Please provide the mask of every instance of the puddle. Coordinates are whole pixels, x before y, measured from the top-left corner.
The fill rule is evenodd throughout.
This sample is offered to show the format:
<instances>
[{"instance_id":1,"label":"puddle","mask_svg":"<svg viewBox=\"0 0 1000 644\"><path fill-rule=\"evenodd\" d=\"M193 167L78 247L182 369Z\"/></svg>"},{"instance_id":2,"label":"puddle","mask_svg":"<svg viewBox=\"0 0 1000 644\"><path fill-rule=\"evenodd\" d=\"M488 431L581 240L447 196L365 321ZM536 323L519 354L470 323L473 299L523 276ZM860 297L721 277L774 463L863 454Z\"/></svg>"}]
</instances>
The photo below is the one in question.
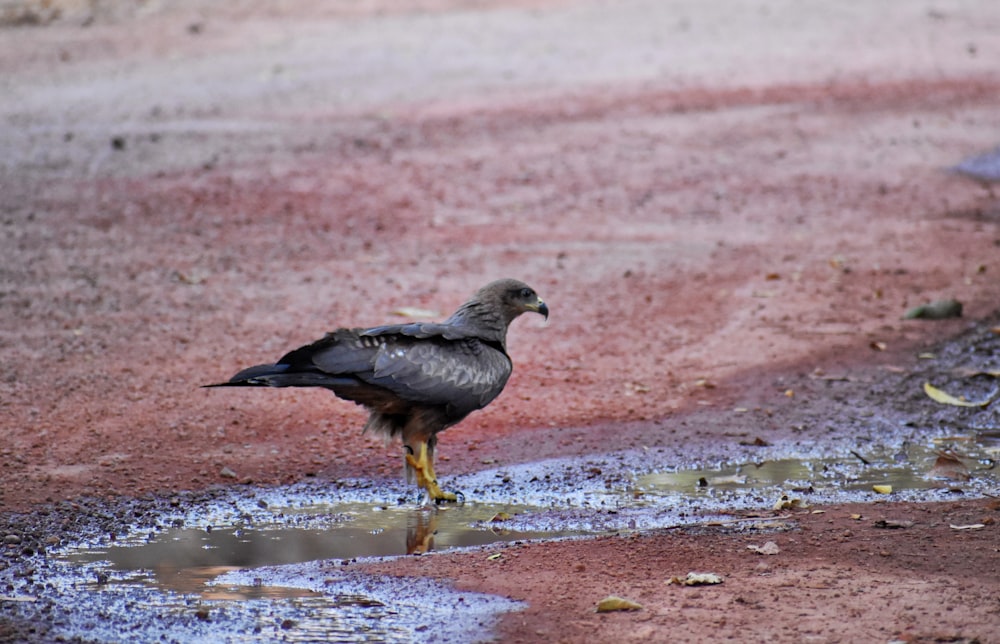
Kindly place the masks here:
<instances>
[{"instance_id":1,"label":"puddle","mask_svg":"<svg viewBox=\"0 0 1000 644\"><path fill-rule=\"evenodd\" d=\"M275 508L269 517L258 514L251 523L241 518L242 526L173 528L166 531L133 535L104 545L75 548L63 556L70 563L105 563L117 570L135 571L132 580L143 580L158 587L177 592L199 594L202 599L234 599L297 595L293 590L267 588L257 584L249 588L220 590L206 584L225 572L264 566L276 566L328 559L349 560L364 558L406 555L520 540L583 535L578 531L511 530L504 525L509 519L536 509L518 506L470 503L460 506L425 507L403 506L388 507L359 502L336 504L319 503L299 508ZM328 523L322 527L288 527L304 517Z\"/></svg>"},{"instance_id":2,"label":"puddle","mask_svg":"<svg viewBox=\"0 0 1000 644\"><path fill-rule=\"evenodd\" d=\"M863 452L855 451L835 457L804 458L787 458L730 464L721 467L649 474L638 479L637 488L647 494L690 494L733 498L751 492L759 494L770 492L776 499L783 491L796 493L802 498L823 502L870 499L874 486L890 486L893 493L905 496L927 491L981 491L985 487L995 488L1000 481L1000 472L994 459L1000 457L1000 434L982 433L973 437L941 437L932 441L931 446L905 444L898 448L876 447Z\"/></svg>"},{"instance_id":3,"label":"puddle","mask_svg":"<svg viewBox=\"0 0 1000 644\"><path fill-rule=\"evenodd\" d=\"M66 545L37 560L35 574L45 581L8 580L10 594L45 597L51 612L41 615L31 599L4 604L6 614L52 621L47 636L88 641L116 641L125 630L138 641L465 641L486 635L498 616L521 607L516 601L454 590L438 581L382 578L355 571L354 561L481 546L487 552L511 542L644 530L707 522L744 510L767 510L786 492L812 504L879 499L872 486L892 485L892 500L943 500L960 494L997 494L1000 478L994 460L1000 457L1000 434L990 430L967 436L945 436L887 446L846 439L835 447L807 445L741 446L722 459L687 449L688 468L668 468L680 456L658 448L513 465L451 478L448 483L478 501L459 506L428 507L384 504L408 492L402 484L374 486L368 481L313 482L282 488L241 488L179 499L145 528L124 525L89 542ZM114 624L115 632L105 632L103 624Z\"/></svg>"}]
</instances>

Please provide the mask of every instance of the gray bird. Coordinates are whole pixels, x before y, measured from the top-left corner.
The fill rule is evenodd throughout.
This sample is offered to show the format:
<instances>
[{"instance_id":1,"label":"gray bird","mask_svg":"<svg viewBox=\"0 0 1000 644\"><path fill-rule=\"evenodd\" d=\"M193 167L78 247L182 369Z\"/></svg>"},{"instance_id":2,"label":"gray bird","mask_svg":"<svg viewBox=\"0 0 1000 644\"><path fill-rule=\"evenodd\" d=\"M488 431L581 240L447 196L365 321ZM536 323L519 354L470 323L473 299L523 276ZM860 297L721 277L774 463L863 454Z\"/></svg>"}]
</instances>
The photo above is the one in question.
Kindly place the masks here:
<instances>
[{"instance_id":1,"label":"gray bird","mask_svg":"<svg viewBox=\"0 0 1000 644\"><path fill-rule=\"evenodd\" d=\"M367 408L370 414L364 429L391 439L400 438L403 445L407 479L422 488L433 502L457 501L457 494L443 491L438 484L433 465L437 434L465 418L469 413L483 408L501 393L513 369L505 346L508 325L523 312L536 312L548 318L548 307L528 285L513 279L500 279L483 287L444 322L390 325L371 328L342 328L326 334L322 339L287 353L274 364L257 365L236 373L229 381L208 386L321 387Z\"/></svg>"}]
</instances>

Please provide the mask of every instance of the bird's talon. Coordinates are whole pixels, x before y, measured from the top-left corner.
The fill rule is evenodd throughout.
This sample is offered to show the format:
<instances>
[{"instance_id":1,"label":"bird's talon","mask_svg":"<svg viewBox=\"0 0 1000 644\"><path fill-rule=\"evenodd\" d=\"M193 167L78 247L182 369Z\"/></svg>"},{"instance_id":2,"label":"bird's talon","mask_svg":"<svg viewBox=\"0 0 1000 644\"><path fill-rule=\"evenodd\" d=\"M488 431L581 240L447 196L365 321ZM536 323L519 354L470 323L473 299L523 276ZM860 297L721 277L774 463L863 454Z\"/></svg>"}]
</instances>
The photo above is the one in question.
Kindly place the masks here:
<instances>
[{"instance_id":1,"label":"bird's talon","mask_svg":"<svg viewBox=\"0 0 1000 644\"><path fill-rule=\"evenodd\" d=\"M453 493L440 491L440 496L434 496L434 502L436 505L449 504L463 505L465 501L464 495L460 492Z\"/></svg>"},{"instance_id":2,"label":"bird's talon","mask_svg":"<svg viewBox=\"0 0 1000 644\"><path fill-rule=\"evenodd\" d=\"M404 444L403 446L406 451L408 456L414 456L415 453L412 447L409 446Z\"/></svg>"}]
</instances>

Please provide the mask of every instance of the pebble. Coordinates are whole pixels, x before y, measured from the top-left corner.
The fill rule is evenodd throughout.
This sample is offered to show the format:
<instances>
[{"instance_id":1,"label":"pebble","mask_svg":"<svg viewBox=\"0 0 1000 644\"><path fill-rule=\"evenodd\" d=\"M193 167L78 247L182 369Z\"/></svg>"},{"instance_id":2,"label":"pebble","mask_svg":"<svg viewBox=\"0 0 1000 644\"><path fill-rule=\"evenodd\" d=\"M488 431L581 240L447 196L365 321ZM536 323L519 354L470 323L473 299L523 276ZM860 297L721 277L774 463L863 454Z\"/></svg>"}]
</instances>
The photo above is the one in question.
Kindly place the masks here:
<instances>
[{"instance_id":1,"label":"pebble","mask_svg":"<svg viewBox=\"0 0 1000 644\"><path fill-rule=\"evenodd\" d=\"M4 537L4 544L20 544L22 540L20 536L16 534L9 534Z\"/></svg>"},{"instance_id":2,"label":"pebble","mask_svg":"<svg viewBox=\"0 0 1000 644\"><path fill-rule=\"evenodd\" d=\"M237 474L233 470L227 466L228 467L223 467L219 473L220 477L227 478L233 479L237 478Z\"/></svg>"}]
</instances>

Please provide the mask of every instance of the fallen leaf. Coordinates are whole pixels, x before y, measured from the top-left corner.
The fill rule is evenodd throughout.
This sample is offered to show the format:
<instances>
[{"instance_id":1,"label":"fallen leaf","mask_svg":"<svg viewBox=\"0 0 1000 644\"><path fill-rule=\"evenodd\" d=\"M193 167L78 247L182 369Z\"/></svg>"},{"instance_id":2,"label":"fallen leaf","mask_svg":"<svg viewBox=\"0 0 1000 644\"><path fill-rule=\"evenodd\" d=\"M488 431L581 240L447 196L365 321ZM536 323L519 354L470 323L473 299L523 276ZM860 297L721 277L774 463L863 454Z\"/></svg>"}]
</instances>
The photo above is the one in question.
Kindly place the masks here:
<instances>
[{"instance_id":1,"label":"fallen leaf","mask_svg":"<svg viewBox=\"0 0 1000 644\"><path fill-rule=\"evenodd\" d=\"M872 485L872 490L879 494L888 494L892 493L893 489L892 485Z\"/></svg>"},{"instance_id":2,"label":"fallen leaf","mask_svg":"<svg viewBox=\"0 0 1000 644\"><path fill-rule=\"evenodd\" d=\"M747 481L747 476L743 474L734 474L730 475L721 475L707 478L707 485L711 485L713 486L734 484L739 485L745 484Z\"/></svg>"},{"instance_id":3,"label":"fallen leaf","mask_svg":"<svg viewBox=\"0 0 1000 644\"><path fill-rule=\"evenodd\" d=\"M499 559L502 557L502 553L495 553L487 557L487 560L494 561Z\"/></svg>"},{"instance_id":4,"label":"fallen leaf","mask_svg":"<svg viewBox=\"0 0 1000 644\"><path fill-rule=\"evenodd\" d=\"M748 545L747 548L748 549L759 554L770 555L776 555L780 553L780 549L776 543L772 541L768 541L761 546L753 545Z\"/></svg>"},{"instance_id":5,"label":"fallen leaf","mask_svg":"<svg viewBox=\"0 0 1000 644\"><path fill-rule=\"evenodd\" d=\"M689 572L686 577L682 578L677 576L670 578L667 582L668 586L673 584L690 586L703 585L711 585L723 583L723 578L716 574L712 573L701 573Z\"/></svg>"},{"instance_id":6,"label":"fallen leaf","mask_svg":"<svg viewBox=\"0 0 1000 644\"><path fill-rule=\"evenodd\" d=\"M773 508L775 510L785 510L799 508L805 508L809 505L800 498L791 497L786 494L782 494L780 498L774 503Z\"/></svg>"},{"instance_id":7,"label":"fallen leaf","mask_svg":"<svg viewBox=\"0 0 1000 644\"><path fill-rule=\"evenodd\" d=\"M983 370L967 367L961 367L952 370L952 373L957 376L965 378L971 378L979 376L985 376L993 378L1000 378L1000 370Z\"/></svg>"},{"instance_id":8,"label":"fallen leaf","mask_svg":"<svg viewBox=\"0 0 1000 644\"><path fill-rule=\"evenodd\" d=\"M915 523L912 521L901 521L880 519L873 522L874 527L884 529L903 529L911 527Z\"/></svg>"},{"instance_id":9,"label":"fallen leaf","mask_svg":"<svg viewBox=\"0 0 1000 644\"><path fill-rule=\"evenodd\" d=\"M869 345L870 348L877 351L885 351L888 345L884 342L878 341L872 341Z\"/></svg>"},{"instance_id":10,"label":"fallen leaf","mask_svg":"<svg viewBox=\"0 0 1000 644\"><path fill-rule=\"evenodd\" d=\"M926 394L935 401L944 404L965 407L984 407L990 404L996 398L996 394L983 401L972 402L968 401L963 398L957 398L933 386L929 382L925 382L923 388Z\"/></svg>"},{"instance_id":11,"label":"fallen leaf","mask_svg":"<svg viewBox=\"0 0 1000 644\"><path fill-rule=\"evenodd\" d=\"M850 517L853 520L860 520L862 519L862 515L860 514L851 514Z\"/></svg>"},{"instance_id":12,"label":"fallen leaf","mask_svg":"<svg viewBox=\"0 0 1000 644\"><path fill-rule=\"evenodd\" d=\"M500 522L505 521L510 519L512 517L508 513L504 512L497 512L490 520L490 522Z\"/></svg>"},{"instance_id":13,"label":"fallen leaf","mask_svg":"<svg viewBox=\"0 0 1000 644\"><path fill-rule=\"evenodd\" d=\"M391 312L394 315L412 318L431 318L440 317L441 314L437 311L414 307L401 307Z\"/></svg>"},{"instance_id":14,"label":"fallen leaf","mask_svg":"<svg viewBox=\"0 0 1000 644\"><path fill-rule=\"evenodd\" d=\"M952 299L939 300L911 308L904 314L903 319L929 319L933 320L950 318L955 317L961 317L962 313L962 304L956 300Z\"/></svg>"},{"instance_id":15,"label":"fallen leaf","mask_svg":"<svg viewBox=\"0 0 1000 644\"><path fill-rule=\"evenodd\" d=\"M790 398L794 397L794 390L790 389L788 389L783 393L786 397Z\"/></svg>"},{"instance_id":16,"label":"fallen leaf","mask_svg":"<svg viewBox=\"0 0 1000 644\"><path fill-rule=\"evenodd\" d=\"M600 613L604 612L625 611L636 611L644 609L642 605L627 599L612 595L601 600L597 605L596 612Z\"/></svg>"},{"instance_id":17,"label":"fallen leaf","mask_svg":"<svg viewBox=\"0 0 1000 644\"><path fill-rule=\"evenodd\" d=\"M941 450L938 454L934 464L928 475L932 477L961 481L965 481L970 480L971 476L967 467L957 456L950 452Z\"/></svg>"},{"instance_id":18,"label":"fallen leaf","mask_svg":"<svg viewBox=\"0 0 1000 644\"><path fill-rule=\"evenodd\" d=\"M978 523L977 524L959 525L950 524L950 529L961 530L976 530L984 528L986 524Z\"/></svg>"}]
</instances>

